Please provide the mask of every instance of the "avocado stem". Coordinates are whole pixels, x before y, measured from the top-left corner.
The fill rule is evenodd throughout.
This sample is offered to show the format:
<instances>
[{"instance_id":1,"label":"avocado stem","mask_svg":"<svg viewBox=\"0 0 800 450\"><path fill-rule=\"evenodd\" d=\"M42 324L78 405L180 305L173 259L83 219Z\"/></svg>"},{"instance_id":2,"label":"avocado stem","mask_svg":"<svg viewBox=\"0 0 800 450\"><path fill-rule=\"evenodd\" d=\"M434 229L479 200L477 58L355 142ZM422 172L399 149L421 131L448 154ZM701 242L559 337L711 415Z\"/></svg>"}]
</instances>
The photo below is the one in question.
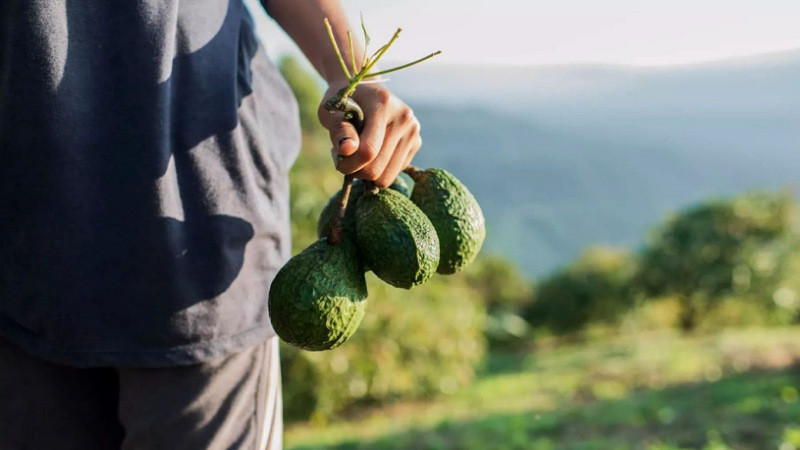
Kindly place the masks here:
<instances>
[{"instance_id":1,"label":"avocado stem","mask_svg":"<svg viewBox=\"0 0 800 450\"><path fill-rule=\"evenodd\" d=\"M376 186L374 182L365 180L364 182L365 186L365 192L373 195L378 193L380 189Z\"/></svg>"},{"instance_id":2,"label":"avocado stem","mask_svg":"<svg viewBox=\"0 0 800 450\"><path fill-rule=\"evenodd\" d=\"M344 175L343 185L338 200L336 215L333 217L327 238L327 242L332 245L337 245L342 241L343 233L343 221L352 187L352 183L354 178L353 174Z\"/></svg>"},{"instance_id":3,"label":"avocado stem","mask_svg":"<svg viewBox=\"0 0 800 450\"><path fill-rule=\"evenodd\" d=\"M413 166L414 165L410 165L402 171L405 173L415 181L416 181L423 171L417 167Z\"/></svg>"},{"instance_id":4,"label":"avocado stem","mask_svg":"<svg viewBox=\"0 0 800 450\"><path fill-rule=\"evenodd\" d=\"M343 95L344 90L340 90L338 93L326 100L325 107L330 113L339 112L344 112L344 119L354 125L359 135L363 129L364 123L364 113L360 106L352 99Z\"/></svg>"}]
</instances>

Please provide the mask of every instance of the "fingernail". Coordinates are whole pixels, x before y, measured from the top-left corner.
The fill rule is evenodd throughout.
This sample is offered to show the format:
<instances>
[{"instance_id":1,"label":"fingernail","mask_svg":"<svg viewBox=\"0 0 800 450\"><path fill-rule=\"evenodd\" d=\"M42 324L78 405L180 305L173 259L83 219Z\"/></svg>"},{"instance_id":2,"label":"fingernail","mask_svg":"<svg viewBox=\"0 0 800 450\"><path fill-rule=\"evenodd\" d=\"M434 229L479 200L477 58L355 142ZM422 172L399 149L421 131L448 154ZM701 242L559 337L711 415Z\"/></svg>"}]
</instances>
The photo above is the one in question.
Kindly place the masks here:
<instances>
[{"instance_id":1,"label":"fingernail","mask_svg":"<svg viewBox=\"0 0 800 450\"><path fill-rule=\"evenodd\" d=\"M352 138L348 136L343 136L345 137L340 138L338 142L338 146L340 149L342 145L345 141L349 140L353 139Z\"/></svg>"}]
</instances>

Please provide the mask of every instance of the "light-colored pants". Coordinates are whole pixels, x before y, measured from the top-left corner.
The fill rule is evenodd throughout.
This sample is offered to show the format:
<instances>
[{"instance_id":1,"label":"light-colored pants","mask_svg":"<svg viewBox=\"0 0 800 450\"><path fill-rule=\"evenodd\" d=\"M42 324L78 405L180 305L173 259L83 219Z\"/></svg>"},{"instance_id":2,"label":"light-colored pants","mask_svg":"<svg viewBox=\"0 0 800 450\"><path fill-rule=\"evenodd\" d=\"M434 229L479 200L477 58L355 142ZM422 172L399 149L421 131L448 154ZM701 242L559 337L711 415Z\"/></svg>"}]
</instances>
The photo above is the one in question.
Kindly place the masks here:
<instances>
[{"instance_id":1,"label":"light-colored pants","mask_svg":"<svg viewBox=\"0 0 800 450\"><path fill-rule=\"evenodd\" d=\"M229 449L270 450L282 448L282 404L277 337L272 337L260 345L221 359L195 365L169 368L102 368L80 369L51 364L30 355L5 340L0 340L0 450L136 449L203 450Z\"/></svg>"}]
</instances>

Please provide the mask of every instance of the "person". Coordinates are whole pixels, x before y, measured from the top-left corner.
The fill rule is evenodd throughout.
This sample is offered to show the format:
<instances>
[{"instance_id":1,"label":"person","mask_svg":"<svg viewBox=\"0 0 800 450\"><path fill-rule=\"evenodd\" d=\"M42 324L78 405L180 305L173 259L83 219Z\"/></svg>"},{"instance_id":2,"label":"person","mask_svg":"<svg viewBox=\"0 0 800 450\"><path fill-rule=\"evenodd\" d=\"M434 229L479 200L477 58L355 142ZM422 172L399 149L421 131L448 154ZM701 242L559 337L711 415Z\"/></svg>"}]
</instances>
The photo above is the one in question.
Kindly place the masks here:
<instances>
[{"instance_id":1,"label":"person","mask_svg":"<svg viewBox=\"0 0 800 450\"><path fill-rule=\"evenodd\" d=\"M269 321L267 301L270 281L290 255L287 177L300 143L297 103L254 33L253 20L241 0L133 0L122 2L95 0L4 0L0 6L0 449L280 449L282 430L278 343ZM388 186L420 148L419 124L411 109L381 84L361 85L352 97L363 107L367 121L360 136L350 124L320 108L320 121L329 131L339 171ZM266 10L295 41L329 85L325 99L346 83L322 22L328 17L344 52L348 25L339 0L268 0Z\"/></svg>"}]
</instances>

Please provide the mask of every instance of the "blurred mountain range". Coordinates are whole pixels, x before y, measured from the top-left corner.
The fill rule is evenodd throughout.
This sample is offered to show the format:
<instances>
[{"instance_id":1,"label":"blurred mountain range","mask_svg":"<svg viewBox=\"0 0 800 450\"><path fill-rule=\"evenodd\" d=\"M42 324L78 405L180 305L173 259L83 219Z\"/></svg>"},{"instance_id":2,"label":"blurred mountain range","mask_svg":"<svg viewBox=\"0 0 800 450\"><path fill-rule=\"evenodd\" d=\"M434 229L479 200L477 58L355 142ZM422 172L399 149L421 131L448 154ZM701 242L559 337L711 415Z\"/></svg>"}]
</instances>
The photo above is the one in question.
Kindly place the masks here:
<instances>
[{"instance_id":1,"label":"blurred mountain range","mask_svg":"<svg viewBox=\"0 0 800 450\"><path fill-rule=\"evenodd\" d=\"M632 67L597 65L537 67L476 67L427 64L393 75L389 86L413 107L423 127L424 148L415 160L417 165L444 167L466 182L483 206L489 229L485 251L511 257L529 276L540 276L573 259L588 245L605 244L637 248L646 236L646 230L672 211L699 200L757 189L797 188L800 184L800 50L697 65L665 67Z\"/></svg>"}]
</instances>

